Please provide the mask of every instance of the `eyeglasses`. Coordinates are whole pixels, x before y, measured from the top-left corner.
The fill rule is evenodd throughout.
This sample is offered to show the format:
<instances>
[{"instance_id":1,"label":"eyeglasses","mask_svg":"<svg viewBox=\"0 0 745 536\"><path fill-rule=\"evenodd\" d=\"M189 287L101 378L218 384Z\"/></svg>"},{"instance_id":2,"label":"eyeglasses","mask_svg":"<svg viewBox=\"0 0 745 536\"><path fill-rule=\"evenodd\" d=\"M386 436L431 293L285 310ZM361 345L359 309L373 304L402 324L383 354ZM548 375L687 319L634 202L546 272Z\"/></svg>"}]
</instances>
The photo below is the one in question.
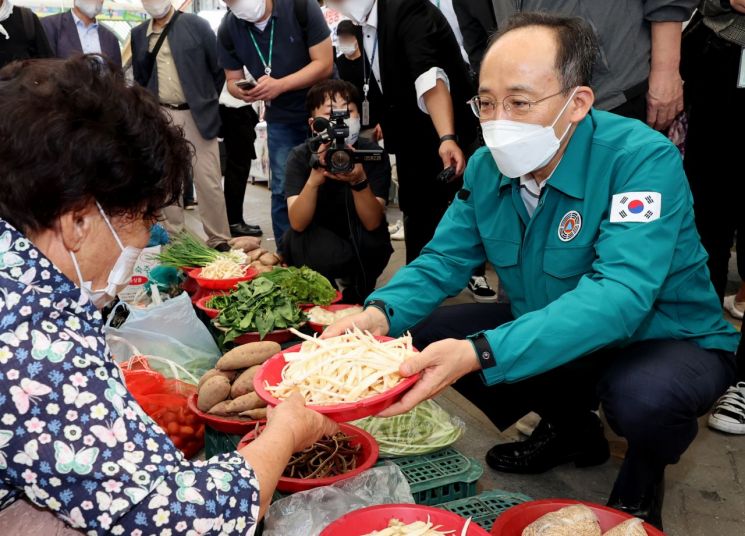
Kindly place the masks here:
<instances>
[{"instance_id":1,"label":"eyeglasses","mask_svg":"<svg viewBox=\"0 0 745 536\"><path fill-rule=\"evenodd\" d=\"M564 93L562 89L561 91L537 100L531 100L521 95L510 95L501 101L497 101L488 97L482 97L477 95L467 102L470 106L472 111L479 119L486 120L495 117L497 104L501 104L505 112L513 116L524 116L529 114L532 107L544 101Z\"/></svg>"}]
</instances>

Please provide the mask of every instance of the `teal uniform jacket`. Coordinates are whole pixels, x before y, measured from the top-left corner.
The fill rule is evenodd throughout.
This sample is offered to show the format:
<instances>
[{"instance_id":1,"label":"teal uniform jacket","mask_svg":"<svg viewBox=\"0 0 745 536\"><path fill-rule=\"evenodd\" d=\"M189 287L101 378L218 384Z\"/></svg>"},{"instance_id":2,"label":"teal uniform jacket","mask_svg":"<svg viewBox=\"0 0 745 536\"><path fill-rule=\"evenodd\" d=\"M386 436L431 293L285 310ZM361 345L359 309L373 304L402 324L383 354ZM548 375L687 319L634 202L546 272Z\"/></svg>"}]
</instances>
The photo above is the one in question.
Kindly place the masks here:
<instances>
[{"instance_id":1,"label":"teal uniform jacket","mask_svg":"<svg viewBox=\"0 0 745 536\"><path fill-rule=\"evenodd\" d=\"M481 370L486 383L515 382L550 370L599 349L653 339L691 340L704 348L735 351L740 335L725 321L706 266L707 256L695 227L692 198L679 151L665 137L640 122L593 109L577 127L560 164L549 179L533 216L529 217L519 191L519 180L502 176L487 148L478 150L467 165L463 189L447 211L431 241L417 260L400 270L390 282L367 299L384 302L392 336L397 336L427 317L447 297L459 294L476 268L487 260L493 265L510 300L515 320L483 334L492 349L495 365Z\"/></svg>"}]
</instances>

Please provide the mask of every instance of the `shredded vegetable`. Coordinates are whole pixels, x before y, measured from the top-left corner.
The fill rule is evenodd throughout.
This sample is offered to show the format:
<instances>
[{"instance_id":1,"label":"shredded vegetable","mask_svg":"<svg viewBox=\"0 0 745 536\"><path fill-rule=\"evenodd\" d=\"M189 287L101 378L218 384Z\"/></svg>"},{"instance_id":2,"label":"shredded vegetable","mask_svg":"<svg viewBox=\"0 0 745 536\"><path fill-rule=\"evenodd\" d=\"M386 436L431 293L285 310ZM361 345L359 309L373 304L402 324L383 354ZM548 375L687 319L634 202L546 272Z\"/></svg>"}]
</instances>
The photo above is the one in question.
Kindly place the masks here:
<instances>
[{"instance_id":1,"label":"shredded vegetable","mask_svg":"<svg viewBox=\"0 0 745 536\"><path fill-rule=\"evenodd\" d=\"M201 271L201 276L208 279L233 279L243 277L246 273L248 266L240 264L231 258L226 256L217 259L204 266Z\"/></svg>"},{"instance_id":2,"label":"shredded vegetable","mask_svg":"<svg viewBox=\"0 0 745 536\"><path fill-rule=\"evenodd\" d=\"M456 530L449 530L443 531L441 526L435 526L428 517L427 522L421 521L406 524L395 518L391 519L387 528L380 531L375 531L363 536L447 536L456 534ZM462 536L466 536L469 527L471 522L471 518L467 518L460 534Z\"/></svg>"},{"instance_id":3,"label":"shredded vegetable","mask_svg":"<svg viewBox=\"0 0 745 536\"><path fill-rule=\"evenodd\" d=\"M306 313L308 316L311 322L327 326L332 324L345 317L353 315L363 311L363 306L355 306L335 311L330 311L319 306L315 306Z\"/></svg>"},{"instance_id":4,"label":"shredded vegetable","mask_svg":"<svg viewBox=\"0 0 745 536\"><path fill-rule=\"evenodd\" d=\"M385 342L378 341L369 333L355 328L343 335L323 340L309 337L292 329L295 335L305 340L299 352L283 354L287 362L282 372L282 381L273 387L266 382L266 389L278 399L287 398L294 390L299 390L309 405L325 405L355 402L388 391L402 380L398 371L402 362L414 353L410 335Z\"/></svg>"}]
</instances>

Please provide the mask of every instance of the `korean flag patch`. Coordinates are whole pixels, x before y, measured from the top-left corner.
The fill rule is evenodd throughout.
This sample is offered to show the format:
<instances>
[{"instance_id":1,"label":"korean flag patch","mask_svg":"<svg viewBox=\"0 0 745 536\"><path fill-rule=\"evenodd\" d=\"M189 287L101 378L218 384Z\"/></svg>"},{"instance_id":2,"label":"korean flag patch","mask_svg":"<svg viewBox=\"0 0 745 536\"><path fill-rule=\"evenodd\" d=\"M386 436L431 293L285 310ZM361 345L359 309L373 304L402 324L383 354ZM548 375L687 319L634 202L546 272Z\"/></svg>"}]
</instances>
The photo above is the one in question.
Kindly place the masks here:
<instances>
[{"instance_id":1,"label":"korean flag patch","mask_svg":"<svg viewBox=\"0 0 745 536\"><path fill-rule=\"evenodd\" d=\"M628 222L639 223L647 223L659 219L661 214L661 194L658 192L627 192L613 195L610 213L610 223L617 223Z\"/></svg>"}]
</instances>

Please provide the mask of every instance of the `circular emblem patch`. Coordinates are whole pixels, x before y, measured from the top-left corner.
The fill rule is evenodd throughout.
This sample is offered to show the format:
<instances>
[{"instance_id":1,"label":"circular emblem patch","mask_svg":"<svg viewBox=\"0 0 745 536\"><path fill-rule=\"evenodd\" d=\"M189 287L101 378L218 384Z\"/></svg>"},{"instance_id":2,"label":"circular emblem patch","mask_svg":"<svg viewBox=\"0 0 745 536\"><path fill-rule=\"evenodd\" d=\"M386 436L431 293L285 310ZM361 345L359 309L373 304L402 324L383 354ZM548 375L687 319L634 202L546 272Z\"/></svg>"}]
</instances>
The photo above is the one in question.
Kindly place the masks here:
<instances>
[{"instance_id":1,"label":"circular emblem patch","mask_svg":"<svg viewBox=\"0 0 745 536\"><path fill-rule=\"evenodd\" d=\"M582 219L580 214L576 211L570 211L563 216L558 228L558 234L561 241L567 242L575 238L580 232L582 224Z\"/></svg>"}]
</instances>

